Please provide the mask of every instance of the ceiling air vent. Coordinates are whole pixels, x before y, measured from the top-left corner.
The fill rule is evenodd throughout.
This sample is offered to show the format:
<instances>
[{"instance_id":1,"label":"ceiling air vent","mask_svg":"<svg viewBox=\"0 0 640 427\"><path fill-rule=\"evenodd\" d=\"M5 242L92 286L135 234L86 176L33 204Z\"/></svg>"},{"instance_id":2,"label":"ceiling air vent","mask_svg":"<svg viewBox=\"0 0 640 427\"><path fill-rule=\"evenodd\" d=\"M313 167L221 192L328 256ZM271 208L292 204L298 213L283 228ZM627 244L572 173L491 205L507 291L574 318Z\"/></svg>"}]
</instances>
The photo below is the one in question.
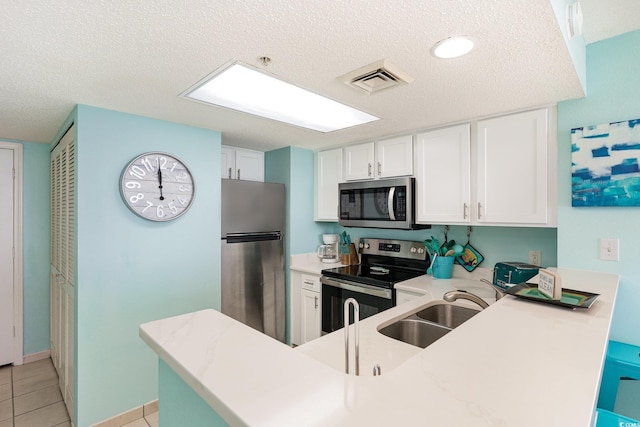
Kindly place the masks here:
<instances>
[{"instance_id":1,"label":"ceiling air vent","mask_svg":"<svg viewBox=\"0 0 640 427\"><path fill-rule=\"evenodd\" d=\"M369 94L393 87L402 84L410 84L414 79L393 64L383 59L360 68L338 78L350 86L362 90Z\"/></svg>"}]
</instances>

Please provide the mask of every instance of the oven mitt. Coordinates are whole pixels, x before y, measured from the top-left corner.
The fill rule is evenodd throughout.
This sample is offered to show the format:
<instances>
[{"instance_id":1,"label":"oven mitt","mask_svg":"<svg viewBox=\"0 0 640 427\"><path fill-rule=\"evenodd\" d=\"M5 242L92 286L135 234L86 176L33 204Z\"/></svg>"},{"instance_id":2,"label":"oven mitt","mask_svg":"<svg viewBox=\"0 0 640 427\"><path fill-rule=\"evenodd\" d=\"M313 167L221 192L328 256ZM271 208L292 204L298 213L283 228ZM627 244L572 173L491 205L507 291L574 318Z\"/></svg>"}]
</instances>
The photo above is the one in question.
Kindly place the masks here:
<instances>
[{"instance_id":1,"label":"oven mitt","mask_svg":"<svg viewBox=\"0 0 640 427\"><path fill-rule=\"evenodd\" d=\"M464 267L469 272L473 271L485 258L468 242L464 245L464 250L462 255L456 257L456 262Z\"/></svg>"}]
</instances>

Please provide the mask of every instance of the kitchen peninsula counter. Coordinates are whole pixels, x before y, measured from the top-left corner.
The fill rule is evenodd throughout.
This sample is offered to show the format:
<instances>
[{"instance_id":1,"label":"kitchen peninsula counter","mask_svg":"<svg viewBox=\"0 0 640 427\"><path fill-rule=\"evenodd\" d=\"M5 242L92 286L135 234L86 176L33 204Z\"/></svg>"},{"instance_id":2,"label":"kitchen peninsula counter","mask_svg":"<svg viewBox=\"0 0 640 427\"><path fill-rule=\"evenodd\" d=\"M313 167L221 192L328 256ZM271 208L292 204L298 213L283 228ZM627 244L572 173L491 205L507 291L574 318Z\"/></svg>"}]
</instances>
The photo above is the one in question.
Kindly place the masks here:
<instances>
[{"instance_id":1,"label":"kitchen peninsula counter","mask_svg":"<svg viewBox=\"0 0 640 427\"><path fill-rule=\"evenodd\" d=\"M213 310L205 310L140 325L140 336L179 377L229 425L272 426L470 425L477 426L590 426L594 412L618 283L618 275L563 269L558 269L565 287L602 294L590 308L573 310L525 301L507 296L423 350L378 334L377 329L435 302L434 295L427 295L361 321L361 376L345 375L341 367L326 359L327 354L344 356L343 331L338 331L293 349ZM382 376L372 377L370 361L377 361L382 367ZM382 361L384 354L392 354L393 363ZM435 286L446 288L444 279ZM164 406L160 404L162 424Z\"/></svg>"}]
</instances>

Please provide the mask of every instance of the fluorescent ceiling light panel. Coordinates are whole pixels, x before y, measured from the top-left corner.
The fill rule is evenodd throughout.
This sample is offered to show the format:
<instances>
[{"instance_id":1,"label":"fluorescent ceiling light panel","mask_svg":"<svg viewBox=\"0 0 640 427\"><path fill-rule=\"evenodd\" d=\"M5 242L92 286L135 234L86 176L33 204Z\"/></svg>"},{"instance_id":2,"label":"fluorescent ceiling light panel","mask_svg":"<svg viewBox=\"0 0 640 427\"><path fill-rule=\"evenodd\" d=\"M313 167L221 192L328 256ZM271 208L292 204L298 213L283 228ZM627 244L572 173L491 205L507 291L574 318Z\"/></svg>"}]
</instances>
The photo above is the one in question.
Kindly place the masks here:
<instances>
[{"instance_id":1,"label":"fluorescent ceiling light panel","mask_svg":"<svg viewBox=\"0 0 640 427\"><path fill-rule=\"evenodd\" d=\"M219 70L181 95L187 98L248 113L302 127L322 132L329 132L379 120L379 118L288 83L235 61L230 65Z\"/></svg>"},{"instance_id":2,"label":"fluorescent ceiling light panel","mask_svg":"<svg viewBox=\"0 0 640 427\"><path fill-rule=\"evenodd\" d=\"M432 47L431 52L435 57L446 59L460 57L470 52L474 47L474 43L473 39L467 36L455 36L440 41Z\"/></svg>"}]
</instances>

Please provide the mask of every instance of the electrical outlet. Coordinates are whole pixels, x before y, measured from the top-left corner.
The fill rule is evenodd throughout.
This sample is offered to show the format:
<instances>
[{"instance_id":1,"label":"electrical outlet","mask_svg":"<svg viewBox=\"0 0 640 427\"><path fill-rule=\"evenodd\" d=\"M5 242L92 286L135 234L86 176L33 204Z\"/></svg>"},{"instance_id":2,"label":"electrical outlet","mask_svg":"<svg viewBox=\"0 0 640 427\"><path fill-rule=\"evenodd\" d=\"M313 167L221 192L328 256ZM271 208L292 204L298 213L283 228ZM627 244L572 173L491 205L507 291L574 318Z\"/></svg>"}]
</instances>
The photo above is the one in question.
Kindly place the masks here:
<instances>
[{"instance_id":1,"label":"electrical outlet","mask_svg":"<svg viewBox=\"0 0 640 427\"><path fill-rule=\"evenodd\" d=\"M529 257L528 255L529 260L529 264L535 265L537 266L541 266L541 251L529 251Z\"/></svg>"},{"instance_id":2,"label":"electrical outlet","mask_svg":"<svg viewBox=\"0 0 640 427\"><path fill-rule=\"evenodd\" d=\"M619 239L600 238L599 241L599 257L601 260L614 261L619 261Z\"/></svg>"}]
</instances>

